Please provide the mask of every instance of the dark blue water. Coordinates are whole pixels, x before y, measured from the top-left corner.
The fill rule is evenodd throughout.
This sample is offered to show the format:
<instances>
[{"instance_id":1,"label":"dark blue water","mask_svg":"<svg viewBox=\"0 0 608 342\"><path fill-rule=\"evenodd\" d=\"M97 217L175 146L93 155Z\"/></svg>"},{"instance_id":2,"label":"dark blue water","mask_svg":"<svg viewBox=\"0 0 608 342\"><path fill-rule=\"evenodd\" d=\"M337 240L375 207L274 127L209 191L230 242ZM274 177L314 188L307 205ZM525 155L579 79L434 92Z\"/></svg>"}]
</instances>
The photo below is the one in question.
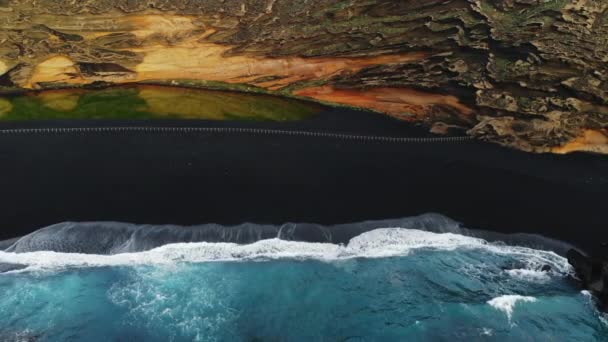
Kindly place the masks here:
<instances>
[{"instance_id":1,"label":"dark blue water","mask_svg":"<svg viewBox=\"0 0 608 342\"><path fill-rule=\"evenodd\" d=\"M570 270L565 259L551 252L488 243L479 239L452 234L441 234L405 229L378 229L362 234L344 245L266 240L247 245L220 243L174 244L143 252L105 256L48 252L12 253L0 252L0 263L22 263L27 269L0 274L0 340L83 341L402 341L602 341L608 340L608 327L603 316L597 312L589 295L583 292L567 277ZM551 265L551 272L540 271L543 265Z\"/></svg>"}]
</instances>

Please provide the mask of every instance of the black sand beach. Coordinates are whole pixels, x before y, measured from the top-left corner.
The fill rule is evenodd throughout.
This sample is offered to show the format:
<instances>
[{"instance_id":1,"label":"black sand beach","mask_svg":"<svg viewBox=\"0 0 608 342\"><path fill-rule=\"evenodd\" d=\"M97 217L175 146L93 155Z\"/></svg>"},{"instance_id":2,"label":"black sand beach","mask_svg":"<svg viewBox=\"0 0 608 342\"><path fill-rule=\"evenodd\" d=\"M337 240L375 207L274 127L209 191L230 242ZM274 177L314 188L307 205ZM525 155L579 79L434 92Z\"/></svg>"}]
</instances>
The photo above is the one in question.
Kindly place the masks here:
<instances>
[{"instance_id":1,"label":"black sand beach","mask_svg":"<svg viewBox=\"0 0 608 342\"><path fill-rule=\"evenodd\" d=\"M189 225L214 222L222 224L304 222L330 224L403 217L429 212L437 212L463 222L464 226L510 233L533 233L570 242L589 252L599 253L601 243L608 240L605 215L608 190L608 157L590 154L544 155L524 153L481 142L393 142L277 134L261 134L238 132L123 131L75 132L0 133L0 241L21 236L44 226L64 221L117 221L137 223ZM183 121L3 122L0 129L47 127L140 126L187 127L243 127L369 135L430 137L425 130L375 114L344 109L327 109L325 113L309 120L288 123Z\"/></svg>"}]
</instances>

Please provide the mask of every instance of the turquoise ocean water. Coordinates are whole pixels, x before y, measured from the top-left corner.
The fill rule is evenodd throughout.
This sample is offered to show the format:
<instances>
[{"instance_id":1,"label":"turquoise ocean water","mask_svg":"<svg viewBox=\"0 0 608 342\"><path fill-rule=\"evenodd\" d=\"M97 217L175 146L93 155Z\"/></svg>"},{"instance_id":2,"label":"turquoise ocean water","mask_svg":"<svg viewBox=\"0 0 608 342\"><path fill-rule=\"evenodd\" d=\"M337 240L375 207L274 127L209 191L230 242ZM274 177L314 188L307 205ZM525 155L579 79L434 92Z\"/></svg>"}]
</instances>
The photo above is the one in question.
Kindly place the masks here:
<instances>
[{"instance_id":1,"label":"turquoise ocean water","mask_svg":"<svg viewBox=\"0 0 608 342\"><path fill-rule=\"evenodd\" d=\"M569 275L571 270L565 259L552 252L488 242L477 238L400 228L384 228L363 233L344 245L285 241L273 238L245 245L203 242L171 244L143 252L102 255L62 253L43 251L20 253L0 252L0 263L19 263L27 268L0 274L0 341L371 341L608 341L608 325L604 316L597 311L589 294L581 290ZM551 266L549 271L540 270L545 265Z\"/></svg>"}]
</instances>

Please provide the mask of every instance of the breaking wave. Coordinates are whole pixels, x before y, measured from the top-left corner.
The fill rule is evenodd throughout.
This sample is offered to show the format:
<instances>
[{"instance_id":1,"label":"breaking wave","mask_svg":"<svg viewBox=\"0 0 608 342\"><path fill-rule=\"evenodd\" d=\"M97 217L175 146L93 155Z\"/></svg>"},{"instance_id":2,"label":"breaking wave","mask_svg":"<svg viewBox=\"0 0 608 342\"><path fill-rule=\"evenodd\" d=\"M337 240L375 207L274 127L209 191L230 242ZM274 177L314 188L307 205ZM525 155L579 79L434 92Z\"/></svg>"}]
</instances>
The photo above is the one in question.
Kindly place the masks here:
<instances>
[{"instance_id":1,"label":"breaking wave","mask_svg":"<svg viewBox=\"0 0 608 342\"><path fill-rule=\"evenodd\" d=\"M542 267L548 267L551 271L564 274L570 272L570 267L566 259L551 251L536 250L526 247L506 245L502 243L491 243L480 238L449 233L438 233L416 229L402 228L377 228L354 237L346 244L339 244L315 242L290 241L277 238L261 240L248 244L241 244L225 242L204 242L174 243L141 252L126 252L112 255L40 251L14 253L12 250L23 250L22 243L32 241L27 237L21 239L5 252L0 252L0 265L21 265L12 270L52 269L70 267L88 267L154 265L170 265L180 263L219 262L220 261L259 261L281 259L292 259L305 260L309 259L329 261L357 258L380 258L404 256L416 249L430 249L447 251L457 249L481 249L498 254L517 255L522 261L516 265L508 265L504 267L524 267L506 270L512 277L529 276L546 276L547 272L542 271ZM33 238L39 238L39 234L33 233Z\"/></svg>"},{"instance_id":2,"label":"breaking wave","mask_svg":"<svg viewBox=\"0 0 608 342\"><path fill-rule=\"evenodd\" d=\"M572 271L566 259L553 250L522 246L493 234L468 230L442 215L430 214L412 218L332 226L288 224L282 226L244 225L233 227L210 225L191 227L163 226L140 226L116 223L65 223L45 228L12 242L6 251L0 251L0 339L34 339L44 341L59 341L70 339L93 341L117 340L176 341L329 340L537 340L541 339L601 341L608 333L608 327L587 296L568 279ZM560 245L536 236L531 243L555 247Z\"/></svg>"},{"instance_id":3,"label":"breaking wave","mask_svg":"<svg viewBox=\"0 0 608 342\"><path fill-rule=\"evenodd\" d=\"M339 244L346 244L354 238L364 233L380 228L389 228L396 227L435 233L450 233L492 241L500 241L508 244L550 250L562 255L572 247L565 243L540 236L527 234L504 234L464 228L458 222L439 214L425 214L420 216L397 219L343 224L328 226L306 223L288 223L281 225L264 225L249 223L233 226L224 226L216 224L207 224L187 227L171 225L139 225L115 222L65 222L46 227L7 244L6 252L22 253L40 251L50 251L66 253L77 253L106 255L146 251L169 244L198 242L248 244L263 240L275 239L291 241Z\"/></svg>"},{"instance_id":4,"label":"breaking wave","mask_svg":"<svg viewBox=\"0 0 608 342\"><path fill-rule=\"evenodd\" d=\"M507 316L510 321L513 315L514 307L519 303L536 302L536 298L531 296L511 295L505 295L490 299L487 303L496 309L504 312Z\"/></svg>"}]
</instances>

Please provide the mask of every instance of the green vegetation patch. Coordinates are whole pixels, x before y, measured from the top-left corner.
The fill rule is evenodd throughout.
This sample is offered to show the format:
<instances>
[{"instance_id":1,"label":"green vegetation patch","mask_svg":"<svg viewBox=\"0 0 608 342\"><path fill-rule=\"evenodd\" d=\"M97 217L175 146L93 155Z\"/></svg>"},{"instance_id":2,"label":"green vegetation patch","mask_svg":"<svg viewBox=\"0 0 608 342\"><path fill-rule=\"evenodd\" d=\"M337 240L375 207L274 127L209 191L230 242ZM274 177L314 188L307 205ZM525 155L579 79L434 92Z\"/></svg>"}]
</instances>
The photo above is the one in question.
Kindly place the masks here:
<instances>
[{"instance_id":1,"label":"green vegetation patch","mask_svg":"<svg viewBox=\"0 0 608 342\"><path fill-rule=\"evenodd\" d=\"M115 87L103 89L72 89L52 90L0 96L0 120L45 120L68 119L159 119L163 118L180 119L226 120L258 120L281 121L302 120L315 115L321 111L322 107L314 103L260 94L250 94L175 87L144 85Z\"/></svg>"}]
</instances>

